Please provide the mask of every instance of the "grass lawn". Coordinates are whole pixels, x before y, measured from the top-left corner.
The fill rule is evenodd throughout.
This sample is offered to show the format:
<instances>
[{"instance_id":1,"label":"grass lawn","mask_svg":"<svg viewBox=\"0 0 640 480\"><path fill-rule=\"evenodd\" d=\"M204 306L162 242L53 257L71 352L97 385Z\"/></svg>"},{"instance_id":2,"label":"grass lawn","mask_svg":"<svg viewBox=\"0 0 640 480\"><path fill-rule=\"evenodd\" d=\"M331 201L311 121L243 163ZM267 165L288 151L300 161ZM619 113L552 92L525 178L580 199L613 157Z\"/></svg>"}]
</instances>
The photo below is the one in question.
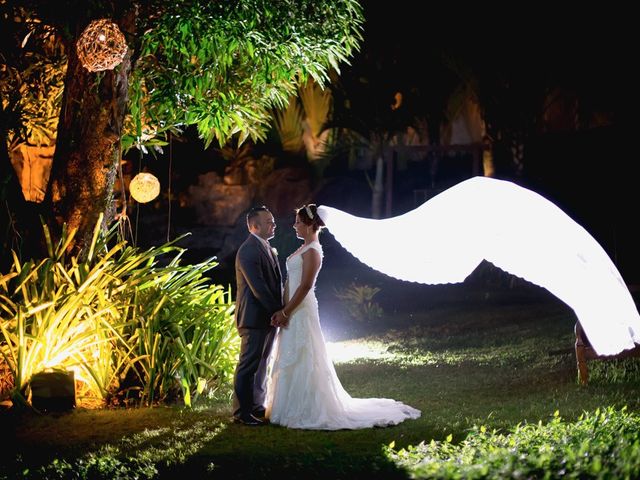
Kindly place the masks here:
<instances>
[{"instance_id":1,"label":"grass lawn","mask_svg":"<svg viewBox=\"0 0 640 480\"><path fill-rule=\"evenodd\" d=\"M629 412L640 412L639 375L613 377L607 373L610 366L594 365L589 386L577 385L573 338L574 315L570 309L549 296L501 290L498 294L467 296L459 292L429 308L410 307L392 309L384 305L388 315L376 325L360 326L340 335L328 335L339 377L353 397L392 397L422 410L422 418L388 428L331 432L299 431L273 426L250 428L230 423L231 408L228 394L192 410L176 407L116 410L76 410L67 414L47 415L0 413L0 421L9 441L1 456L0 478L38 478L38 466L48 464L46 478L76 478L65 469L71 464L73 472L90 464L91 478L104 478L242 478L408 478L408 473L384 454L384 446L394 441L396 448L451 437L454 444L462 441L474 426L506 430L524 422L547 422L557 409L565 420L576 420L582 412L608 406L628 406Z\"/></svg>"}]
</instances>

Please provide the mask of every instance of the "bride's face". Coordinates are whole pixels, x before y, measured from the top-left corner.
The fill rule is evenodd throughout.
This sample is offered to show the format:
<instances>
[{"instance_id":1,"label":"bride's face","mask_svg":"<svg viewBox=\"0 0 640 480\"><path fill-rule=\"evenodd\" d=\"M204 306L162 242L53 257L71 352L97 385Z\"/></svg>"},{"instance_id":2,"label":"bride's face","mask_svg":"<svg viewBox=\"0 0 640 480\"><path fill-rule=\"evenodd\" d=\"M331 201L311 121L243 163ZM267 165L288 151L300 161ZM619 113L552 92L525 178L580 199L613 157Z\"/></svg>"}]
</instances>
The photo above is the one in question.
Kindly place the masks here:
<instances>
[{"instance_id":1,"label":"bride's face","mask_svg":"<svg viewBox=\"0 0 640 480\"><path fill-rule=\"evenodd\" d=\"M301 239L305 238L304 234L308 231L308 226L304 224L301 220L299 215L296 215L295 222L293 226L294 230L295 230L297 238Z\"/></svg>"}]
</instances>

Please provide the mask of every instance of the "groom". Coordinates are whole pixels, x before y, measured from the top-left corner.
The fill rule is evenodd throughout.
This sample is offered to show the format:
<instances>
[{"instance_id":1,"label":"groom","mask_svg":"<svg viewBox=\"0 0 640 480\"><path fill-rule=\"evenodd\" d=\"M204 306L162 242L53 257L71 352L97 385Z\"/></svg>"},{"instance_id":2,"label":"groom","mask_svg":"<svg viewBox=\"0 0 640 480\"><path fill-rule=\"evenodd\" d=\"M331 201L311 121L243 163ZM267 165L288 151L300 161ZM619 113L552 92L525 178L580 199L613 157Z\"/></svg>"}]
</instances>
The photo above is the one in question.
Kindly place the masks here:
<instances>
[{"instance_id":1,"label":"groom","mask_svg":"<svg viewBox=\"0 0 640 480\"><path fill-rule=\"evenodd\" d=\"M283 298L282 277L277 258L268 241L273 238L276 226L273 215L265 206L252 208L247 215L247 226L250 234L237 252L235 265L237 288L235 314L238 331L241 338L241 347L234 380L234 422L250 426L264 425L267 364L276 330L270 323L271 315L283 307Z\"/></svg>"}]
</instances>

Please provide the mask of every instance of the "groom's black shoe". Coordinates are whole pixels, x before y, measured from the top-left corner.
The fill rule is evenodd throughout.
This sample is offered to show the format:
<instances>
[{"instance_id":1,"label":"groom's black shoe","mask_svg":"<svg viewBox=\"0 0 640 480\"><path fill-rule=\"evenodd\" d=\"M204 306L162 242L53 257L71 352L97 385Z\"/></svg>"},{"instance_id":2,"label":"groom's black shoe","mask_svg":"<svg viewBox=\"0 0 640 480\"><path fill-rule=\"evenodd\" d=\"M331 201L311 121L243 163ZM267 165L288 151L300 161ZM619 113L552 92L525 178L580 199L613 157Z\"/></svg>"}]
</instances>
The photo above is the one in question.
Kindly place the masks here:
<instances>
[{"instance_id":1,"label":"groom's black shoe","mask_svg":"<svg viewBox=\"0 0 640 480\"><path fill-rule=\"evenodd\" d=\"M265 409L256 409L252 411L252 416L253 416L259 420L264 421L265 419L266 412Z\"/></svg>"},{"instance_id":2,"label":"groom's black shoe","mask_svg":"<svg viewBox=\"0 0 640 480\"><path fill-rule=\"evenodd\" d=\"M270 424L270 420L266 417L266 411L263 409L257 409L252 412L252 416L262 422L266 425Z\"/></svg>"},{"instance_id":3,"label":"groom's black shoe","mask_svg":"<svg viewBox=\"0 0 640 480\"><path fill-rule=\"evenodd\" d=\"M242 416L234 417L233 423L234 422L235 423L244 425L249 426L262 426L266 423L262 421L252 415L247 415L249 416Z\"/></svg>"}]
</instances>

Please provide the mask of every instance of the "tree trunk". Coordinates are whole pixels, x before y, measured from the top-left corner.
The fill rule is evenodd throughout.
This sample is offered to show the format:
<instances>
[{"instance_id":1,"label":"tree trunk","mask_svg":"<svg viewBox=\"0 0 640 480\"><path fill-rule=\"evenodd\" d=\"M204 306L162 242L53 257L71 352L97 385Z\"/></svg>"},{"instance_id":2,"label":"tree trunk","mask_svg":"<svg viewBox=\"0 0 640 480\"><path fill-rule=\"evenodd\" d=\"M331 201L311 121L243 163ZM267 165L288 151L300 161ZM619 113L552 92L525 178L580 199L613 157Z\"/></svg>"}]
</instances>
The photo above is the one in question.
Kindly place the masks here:
<instances>
[{"instance_id":1,"label":"tree trunk","mask_svg":"<svg viewBox=\"0 0 640 480\"><path fill-rule=\"evenodd\" d=\"M93 73L84 68L77 57L74 40L68 47L68 64L54 158L47 198L51 203L53 215L59 226L66 222L68 229L78 229L72 251L77 253L90 242L93 229L101 213L105 214L104 227L114 219L113 189L120 157L120 140L128 99L129 76L131 71L131 49L127 54L121 64L113 70ZM135 16L131 11L119 22L123 31L134 32Z\"/></svg>"},{"instance_id":2,"label":"tree trunk","mask_svg":"<svg viewBox=\"0 0 640 480\"><path fill-rule=\"evenodd\" d=\"M372 216L375 220L381 218L382 208L382 203L384 190L383 183L383 176L384 158L382 154L378 154L376 161L376 171L372 194Z\"/></svg>"},{"instance_id":3,"label":"tree trunk","mask_svg":"<svg viewBox=\"0 0 640 480\"><path fill-rule=\"evenodd\" d=\"M386 162L386 201L385 216L388 218L392 216L393 190L394 163L394 159L396 161L397 153L394 149L391 154L387 157Z\"/></svg>"}]
</instances>

